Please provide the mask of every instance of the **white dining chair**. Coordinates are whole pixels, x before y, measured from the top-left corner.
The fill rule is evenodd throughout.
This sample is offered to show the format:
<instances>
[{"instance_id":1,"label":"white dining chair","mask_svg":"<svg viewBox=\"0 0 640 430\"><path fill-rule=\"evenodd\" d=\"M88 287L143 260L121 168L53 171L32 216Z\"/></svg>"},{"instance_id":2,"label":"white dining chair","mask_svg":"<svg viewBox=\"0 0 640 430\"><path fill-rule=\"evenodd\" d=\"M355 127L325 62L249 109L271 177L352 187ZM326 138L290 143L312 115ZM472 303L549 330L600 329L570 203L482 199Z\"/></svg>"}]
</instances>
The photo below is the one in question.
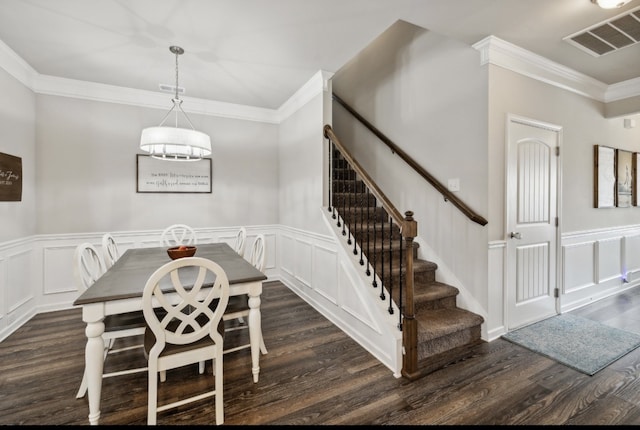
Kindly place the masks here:
<instances>
[{"instance_id":1,"label":"white dining chair","mask_svg":"<svg viewBox=\"0 0 640 430\"><path fill-rule=\"evenodd\" d=\"M146 325L142 311L134 311L126 313L106 316L104 320L104 332L102 336L104 340L104 350L103 361L110 354L142 347L142 343L118 349L113 348L116 340L144 334ZM93 245L85 242L77 246L74 253L73 272L79 294L84 293L105 271L105 266L101 256ZM147 367L127 369L122 371L103 373L104 378L145 371ZM80 387L76 395L77 399L85 396L87 389L87 374L85 369Z\"/></svg>"},{"instance_id":2,"label":"white dining chair","mask_svg":"<svg viewBox=\"0 0 640 430\"><path fill-rule=\"evenodd\" d=\"M230 297L229 303L223 317L224 321L229 321L235 319L239 321L240 325L225 328L226 331L232 331L242 329L248 329L249 326L246 323L246 318L248 318L250 310L248 302L248 295L243 295L239 296L234 296ZM252 245L249 257L249 262L260 271L263 272L265 263L265 240L264 235L258 233ZM242 345L227 349L223 352L228 353L243 349L250 347L250 344L244 344ZM260 349L263 355L268 353L261 331L260 336Z\"/></svg>"},{"instance_id":3,"label":"white dining chair","mask_svg":"<svg viewBox=\"0 0 640 430\"><path fill-rule=\"evenodd\" d=\"M191 227L185 224L173 224L166 228L161 234L160 242L161 246L165 246L169 247L181 245L197 245L197 236L195 230Z\"/></svg>"},{"instance_id":4,"label":"white dining chair","mask_svg":"<svg viewBox=\"0 0 640 430\"><path fill-rule=\"evenodd\" d=\"M102 237L102 250L103 260L105 264L105 269L108 270L117 261L120 256L119 250L114 238L111 233L107 232Z\"/></svg>"},{"instance_id":5,"label":"white dining chair","mask_svg":"<svg viewBox=\"0 0 640 430\"><path fill-rule=\"evenodd\" d=\"M236 235L236 239L234 245L234 250L242 257L244 257L245 248L246 234L246 230L244 227L240 227Z\"/></svg>"},{"instance_id":6,"label":"white dining chair","mask_svg":"<svg viewBox=\"0 0 640 430\"><path fill-rule=\"evenodd\" d=\"M223 380L223 348L224 326L222 317L229 301L229 282L225 271L216 263L211 260L199 257L185 257L168 262L156 270L148 279L145 285L142 298L143 310L148 326L145 335L145 351L148 361L148 425L157 424L157 413L215 395L215 418L218 425L224 423ZM158 405L158 378L164 381L165 371L195 363L203 363L208 359L213 359L214 389L206 392L169 403ZM181 282L181 271L194 268L198 269L195 282L187 289ZM160 318L154 308L155 303L159 304L165 313ZM215 278L212 286L206 289L205 285L211 285L212 274ZM204 366L200 366L200 373L204 373ZM174 296L170 300L167 294Z\"/></svg>"}]
</instances>

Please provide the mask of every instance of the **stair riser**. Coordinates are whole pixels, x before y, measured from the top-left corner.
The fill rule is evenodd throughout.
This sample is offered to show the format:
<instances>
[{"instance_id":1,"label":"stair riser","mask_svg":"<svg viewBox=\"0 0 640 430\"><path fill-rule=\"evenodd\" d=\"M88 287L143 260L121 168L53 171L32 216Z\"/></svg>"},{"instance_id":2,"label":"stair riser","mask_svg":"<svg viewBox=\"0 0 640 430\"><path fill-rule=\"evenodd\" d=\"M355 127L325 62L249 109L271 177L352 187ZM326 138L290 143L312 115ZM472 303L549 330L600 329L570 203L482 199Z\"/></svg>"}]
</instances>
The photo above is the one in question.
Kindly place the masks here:
<instances>
[{"instance_id":1,"label":"stair riser","mask_svg":"<svg viewBox=\"0 0 640 430\"><path fill-rule=\"evenodd\" d=\"M360 193L345 193L337 192L332 195L332 205L340 208L345 207L367 207L372 208L376 207L376 198L372 194Z\"/></svg>"},{"instance_id":2,"label":"stair riser","mask_svg":"<svg viewBox=\"0 0 640 430\"><path fill-rule=\"evenodd\" d=\"M419 333L418 342L418 360L425 360L434 355L445 352L454 348L463 346L469 343L479 340L481 335L481 331L480 326L475 326L435 339L421 339Z\"/></svg>"},{"instance_id":3,"label":"stair riser","mask_svg":"<svg viewBox=\"0 0 640 430\"><path fill-rule=\"evenodd\" d=\"M358 180L350 180L334 179L332 182L332 192L337 193L364 193L366 189L365 185L362 181Z\"/></svg>"},{"instance_id":4,"label":"stair riser","mask_svg":"<svg viewBox=\"0 0 640 430\"><path fill-rule=\"evenodd\" d=\"M368 212L366 208L352 207L344 209L340 206L336 206L337 211L348 224L372 223L372 222L379 223L384 223L388 230L389 217L384 208L379 207L374 209L370 208ZM397 227L396 223L391 223L391 225Z\"/></svg>"}]
</instances>

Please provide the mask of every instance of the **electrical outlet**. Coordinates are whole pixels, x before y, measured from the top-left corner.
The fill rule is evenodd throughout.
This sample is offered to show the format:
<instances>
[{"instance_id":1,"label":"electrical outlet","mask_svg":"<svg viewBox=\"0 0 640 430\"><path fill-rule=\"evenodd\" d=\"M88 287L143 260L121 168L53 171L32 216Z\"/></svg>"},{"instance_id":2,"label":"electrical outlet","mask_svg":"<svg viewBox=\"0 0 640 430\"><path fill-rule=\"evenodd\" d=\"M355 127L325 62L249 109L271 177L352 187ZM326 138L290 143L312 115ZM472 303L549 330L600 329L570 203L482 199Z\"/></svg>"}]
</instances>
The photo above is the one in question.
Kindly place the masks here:
<instances>
[{"instance_id":1,"label":"electrical outlet","mask_svg":"<svg viewBox=\"0 0 640 430\"><path fill-rule=\"evenodd\" d=\"M449 179L448 182L448 190L454 192L460 191L460 182L459 178L455 178L453 179Z\"/></svg>"}]
</instances>

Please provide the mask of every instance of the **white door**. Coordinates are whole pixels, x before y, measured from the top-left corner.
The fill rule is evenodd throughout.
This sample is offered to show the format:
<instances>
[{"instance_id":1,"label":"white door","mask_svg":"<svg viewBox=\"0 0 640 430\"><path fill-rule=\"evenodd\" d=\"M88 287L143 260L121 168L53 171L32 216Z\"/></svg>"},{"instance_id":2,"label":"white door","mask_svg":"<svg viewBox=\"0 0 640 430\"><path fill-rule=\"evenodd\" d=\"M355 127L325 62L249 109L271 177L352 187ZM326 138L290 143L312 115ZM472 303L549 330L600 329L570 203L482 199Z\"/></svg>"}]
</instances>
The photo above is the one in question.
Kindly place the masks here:
<instances>
[{"instance_id":1,"label":"white door","mask_svg":"<svg viewBox=\"0 0 640 430\"><path fill-rule=\"evenodd\" d=\"M540 122L509 115L507 130L507 195L506 236L507 268L506 298L507 330L511 330L546 318L557 314L557 281L556 277L558 229L558 170L559 148L561 128Z\"/></svg>"}]
</instances>

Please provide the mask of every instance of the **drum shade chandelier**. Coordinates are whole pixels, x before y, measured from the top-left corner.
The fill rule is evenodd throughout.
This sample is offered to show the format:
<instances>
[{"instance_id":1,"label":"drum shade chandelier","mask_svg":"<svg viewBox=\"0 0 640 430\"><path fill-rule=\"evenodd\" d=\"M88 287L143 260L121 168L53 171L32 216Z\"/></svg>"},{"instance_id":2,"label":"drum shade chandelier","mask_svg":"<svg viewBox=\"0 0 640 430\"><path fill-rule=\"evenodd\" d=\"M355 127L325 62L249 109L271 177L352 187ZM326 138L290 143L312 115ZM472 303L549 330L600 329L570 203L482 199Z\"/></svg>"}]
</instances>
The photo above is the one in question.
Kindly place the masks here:
<instances>
[{"instance_id":1,"label":"drum shade chandelier","mask_svg":"<svg viewBox=\"0 0 640 430\"><path fill-rule=\"evenodd\" d=\"M211 154L211 141L208 135L195 129L181 106L182 102L178 95L178 56L184 53L183 47L175 46L170 46L169 49L175 56L176 71L175 96L172 100L173 105L159 125L154 127L149 127L142 130L140 142L140 149L149 153L152 157L164 160L187 161L196 161ZM183 115L191 129L178 127L179 112ZM171 113L175 113L175 127L163 125Z\"/></svg>"},{"instance_id":2,"label":"drum shade chandelier","mask_svg":"<svg viewBox=\"0 0 640 430\"><path fill-rule=\"evenodd\" d=\"M602 8L607 9L618 8L623 6L631 1L632 0L592 0L592 2L596 4Z\"/></svg>"}]
</instances>

